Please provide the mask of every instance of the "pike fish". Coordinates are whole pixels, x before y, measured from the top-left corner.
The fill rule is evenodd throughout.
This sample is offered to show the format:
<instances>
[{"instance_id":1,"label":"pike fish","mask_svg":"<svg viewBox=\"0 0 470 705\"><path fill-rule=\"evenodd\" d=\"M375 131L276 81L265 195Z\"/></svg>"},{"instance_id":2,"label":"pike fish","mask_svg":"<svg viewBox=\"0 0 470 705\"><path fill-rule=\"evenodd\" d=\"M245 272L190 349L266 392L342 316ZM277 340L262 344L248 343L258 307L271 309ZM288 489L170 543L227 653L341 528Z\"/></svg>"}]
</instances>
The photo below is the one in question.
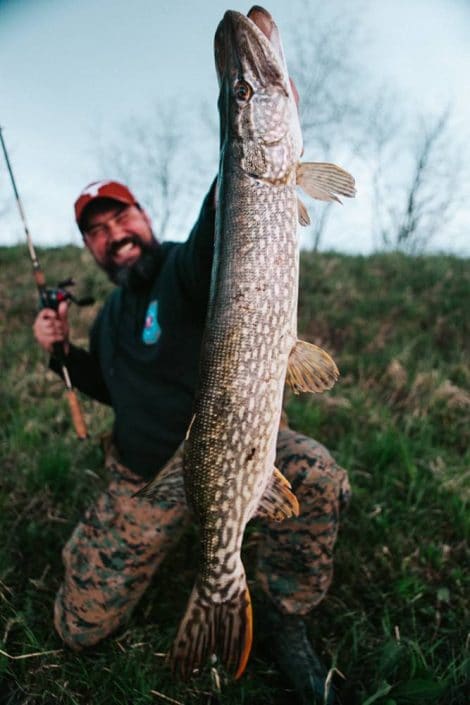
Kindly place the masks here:
<instances>
[{"instance_id":1,"label":"pike fish","mask_svg":"<svg viewBox=\"0 0 470 705\"><path fill-rule=\"evenodd\" d=\"M252 606L240 552L246 523L256 515L278 520L300 513L298 503L287 481L274 465L285 380L296 391L320 392L333 386L339 373L331 357L320 348L297 339L298 249L296 232L298 218L305 222L306 210L297 204L296 185L322 200L339 200L337 195L354 196L354 178L332 164L299 164L302 142L295 87L289 79L279 33L270 13L256 6L246 15L227 10L215 34L215 59L220 88L220 161L218 174L215 248L209 302L193 418L182 449L185 492L200 528L200 558L197 578L169 655L174 672L186 679L215 652L226 669L238 678L245 669L252 643ZM173 461L144 492L151 497L166 475L178 472L178 462Z\"/></svg>"}]
</instances>

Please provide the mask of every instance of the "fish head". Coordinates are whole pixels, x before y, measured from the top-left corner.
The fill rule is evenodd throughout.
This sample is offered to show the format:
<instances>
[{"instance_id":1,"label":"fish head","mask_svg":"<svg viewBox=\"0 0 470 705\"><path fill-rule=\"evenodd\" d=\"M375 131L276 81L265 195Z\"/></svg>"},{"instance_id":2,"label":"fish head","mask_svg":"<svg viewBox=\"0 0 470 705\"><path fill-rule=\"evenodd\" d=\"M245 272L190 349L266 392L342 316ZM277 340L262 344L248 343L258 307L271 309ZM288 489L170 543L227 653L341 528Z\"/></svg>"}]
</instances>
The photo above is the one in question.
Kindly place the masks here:
<instances>
[{"instance_id":1,"label":"fish head","mask_svg":"<svg viewBox=\"0 0 470 705\"><path fill-rule=\"evenodd\" d=\"M215 37L215 60L220 89L219 100L221 152L226 155L228 151L245 173L253 177L274 182L285 181L291 177L298 163L302 150L302 139L297 104L298 97L289 76L278 29L269 13L256 5L246 16L234 11L227 11L217 29Z\"/></svg>"}]
</instances>

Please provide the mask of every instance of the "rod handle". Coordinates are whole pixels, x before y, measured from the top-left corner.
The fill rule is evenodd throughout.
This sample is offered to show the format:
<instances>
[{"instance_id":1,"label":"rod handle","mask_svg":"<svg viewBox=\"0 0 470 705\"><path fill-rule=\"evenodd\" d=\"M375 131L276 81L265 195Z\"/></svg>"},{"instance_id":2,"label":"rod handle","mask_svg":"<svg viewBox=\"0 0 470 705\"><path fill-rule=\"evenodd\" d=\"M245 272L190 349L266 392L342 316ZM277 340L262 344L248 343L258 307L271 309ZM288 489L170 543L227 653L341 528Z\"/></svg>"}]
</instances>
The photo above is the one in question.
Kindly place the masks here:
<instances>
[{"instance_id":1,"label":"rod handle","mask_svg":"<svg viewBox=\"0 0 470 705\"><path fill-rule=\"evenodd\" d=\"M74 391L75 390L66 390L66 394L74 427L77 435L80 440L85 440L88 436L86 425L83 416L78 399Z\"/></svg>"}]
</instances>

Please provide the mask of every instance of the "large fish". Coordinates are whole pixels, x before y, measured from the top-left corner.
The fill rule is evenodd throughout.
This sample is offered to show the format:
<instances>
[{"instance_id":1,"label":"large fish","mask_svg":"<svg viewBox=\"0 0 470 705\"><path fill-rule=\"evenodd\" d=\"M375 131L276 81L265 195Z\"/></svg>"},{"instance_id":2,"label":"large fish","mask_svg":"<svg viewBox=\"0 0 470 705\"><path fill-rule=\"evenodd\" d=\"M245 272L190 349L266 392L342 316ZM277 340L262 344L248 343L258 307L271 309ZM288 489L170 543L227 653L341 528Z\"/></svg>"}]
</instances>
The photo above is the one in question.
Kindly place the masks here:
<instances>
[{"instance_id":1,"label":"large fish","mask_svg":"<svg viewBox=\"0 0 470 705\"><path fill-rule=\"evenodd\" d=\"M338 201L336 194L354 195L354 179L344 171L330 164L299 164L302 142L294 85L290 82L277 29L269 13L255 6L247 16L228 10L215 35L215 58L220 87L220 164L218 173L215 247L210 296L193 419L183 447L183 465L186 496L200 527L200 554L198 575L169 657L175 672L186 678L210 656L215 652L226 669L239 677L246 666L252 642L252 608L240 552L246 524L255 515L279 520L299 513L299 507L287 481L274 465L285 378L295 391L322 391L331 387L339 375L335 364L328 354L314 345L297 340L298 248L296 233L299 209L295 185L300 183L314 197ZM178 468L175 462L147 488L147 495L155 494L155 486Z\"/></svg>"}]
</instances>

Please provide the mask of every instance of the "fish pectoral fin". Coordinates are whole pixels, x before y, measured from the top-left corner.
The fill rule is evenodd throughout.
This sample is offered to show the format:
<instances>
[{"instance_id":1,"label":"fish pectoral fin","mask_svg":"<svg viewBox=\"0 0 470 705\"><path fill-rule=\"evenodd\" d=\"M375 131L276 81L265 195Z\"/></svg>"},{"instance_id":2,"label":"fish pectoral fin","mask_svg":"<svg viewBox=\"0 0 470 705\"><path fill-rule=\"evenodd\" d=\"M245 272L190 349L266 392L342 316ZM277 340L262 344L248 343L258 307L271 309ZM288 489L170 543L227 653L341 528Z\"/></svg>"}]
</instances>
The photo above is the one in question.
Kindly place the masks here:
<instances>
[{"instance_id":1,"label":"fish pectoral fin","mask_svg":"<svg viewBox=\"0 0 470 705\"><path fill-rule=\"evenodd\" d=\"M355 185L355 181L351 174L334 164L326 163L305 162L298 165L296 173L296 177L297 185L306 193L315 199L325 201L335 201L342 203L337 194L349 197L354 197L356 193Z\"/></svg>"},{"instance_id":2,"label":"fish pectoral fin","mask_svg":"<svg viewBox=\"0 0 470 705\"><path fill-rule=\"evenodd\" d=\"M311 222L307 209L305 205L300 198L297 198L298 212L298 220L301 226L308 226Z\"/></svg>"},{"instance_id":3,"label":"fish pectoral fin","mask_svg":"<svg viewBox=\"0 0 470 705\"><path fill-rule=\"evenodd\" d=\"M256 514L257 517L262 517L277 521L281 521L294 515L298 516L300 511L298 501L291 489L290 483L278 469L274 468L273 474L260 501Z\"/></svg>"},{"instance_id":4,"label":"fish pectoral fin","mask_svg":"<svg viewBox=\"0 0 470 705\"><path fill-rule=\"evenodd\" d=\"M298 340L291 352L289 357L286 378L286 382L296 394L302 392L314 392L318 393L324 391L333 387L339 376L339 371L335 363L329 354L321 348L313 344L304 341Z\"/></svg>"},{"instance_id":5,"label":"fish pectoral fin","mask_svg":"<svg viewBox=\"0 0 470 705\"><path fill-rule=\"evenodd\" d=\"M185 496L183 470L183 443L163 468L157 474L154 479L149 482L142 488L133 495L132 497L148 499L153 503L164 502L174 503L179 502L185 502Z\"/></svg>"},{"instance_id":6,"label":"fish pectoral fin","mask_svg":"<svg viewBox=\"0 0 470 705\"><path fill-rule=\"evenodd\" d=\"M216 603L203 596L196 583L193 589L187 607L168 657L172 672L186 681L193 674L194 670L202 668L209 657L215 653L227 671L234 674L235 679L240 677L244 671L251 651L253 632L253 624L251 600L244 571L240 579L240 587L232 598L222 603Z\"/></svg>"}]
</instances>

